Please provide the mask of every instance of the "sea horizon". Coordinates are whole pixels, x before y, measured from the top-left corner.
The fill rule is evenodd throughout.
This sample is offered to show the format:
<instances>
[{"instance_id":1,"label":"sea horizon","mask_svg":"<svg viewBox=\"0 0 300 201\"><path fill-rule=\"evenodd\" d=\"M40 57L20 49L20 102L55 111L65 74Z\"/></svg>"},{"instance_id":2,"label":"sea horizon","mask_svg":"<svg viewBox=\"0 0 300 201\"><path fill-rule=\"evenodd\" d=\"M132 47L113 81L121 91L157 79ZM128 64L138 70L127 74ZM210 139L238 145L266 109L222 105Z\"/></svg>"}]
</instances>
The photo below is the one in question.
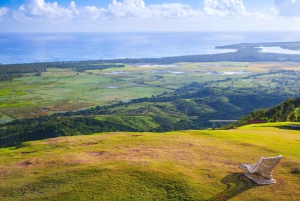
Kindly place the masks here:
<instances>
[{"instance_id":1,"label":"sea horizon","mask_svg":"<svg viewBox=\"0 0 300 201\"><path fill-rule=\"evenodd\" d=\"M66 62L96 60L108 60L130 58L156 58L178 56L212 54L223 53L236 51L237 50L219 49L214 49L217 46L245 43L291 42L299 41L300 36L300 32L255 32L251 31L245 32L213 32L209 31L207 32L90 32L86 33L82 32L52 32L0 33L0 64L16 64L27 63L50 62Z\"/></svg>"}]
</instances>

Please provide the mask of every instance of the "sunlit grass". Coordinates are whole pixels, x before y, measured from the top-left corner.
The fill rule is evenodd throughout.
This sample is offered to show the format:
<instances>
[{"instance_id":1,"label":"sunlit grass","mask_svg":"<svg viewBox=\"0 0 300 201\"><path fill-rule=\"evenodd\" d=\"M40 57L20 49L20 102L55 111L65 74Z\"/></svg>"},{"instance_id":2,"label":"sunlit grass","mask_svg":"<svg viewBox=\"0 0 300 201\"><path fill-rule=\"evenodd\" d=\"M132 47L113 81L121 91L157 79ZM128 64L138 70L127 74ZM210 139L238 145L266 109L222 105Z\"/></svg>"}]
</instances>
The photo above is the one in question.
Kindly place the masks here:
<instances>
[{"instance_id":1,"label":"sunlit grass","mask_svg":"<svg viewBox=\"0 0 300 201\"><path fill-rule=\"evenodd\" d=\"M237 166L242 163L256 163L261 156L275 156L282 154L283 158L275 170L274 177L277 183L272 185L264 186L254 186L248 190L236 191L236 196L231 200L297 200L299 196L300 179L299 175L300 161L300 137L299 130L288 129L287 123L277 123L246 126L235 130L220 130L182 131L166 133L107 133L84 136L55 138L46 140L26 143L20 148L0 148L0 193L3 200L151 200L207 200L214 197L220 198L227 186L220 181L226 178L231 178L242 171Z\"/></svg>"}]
</instances>

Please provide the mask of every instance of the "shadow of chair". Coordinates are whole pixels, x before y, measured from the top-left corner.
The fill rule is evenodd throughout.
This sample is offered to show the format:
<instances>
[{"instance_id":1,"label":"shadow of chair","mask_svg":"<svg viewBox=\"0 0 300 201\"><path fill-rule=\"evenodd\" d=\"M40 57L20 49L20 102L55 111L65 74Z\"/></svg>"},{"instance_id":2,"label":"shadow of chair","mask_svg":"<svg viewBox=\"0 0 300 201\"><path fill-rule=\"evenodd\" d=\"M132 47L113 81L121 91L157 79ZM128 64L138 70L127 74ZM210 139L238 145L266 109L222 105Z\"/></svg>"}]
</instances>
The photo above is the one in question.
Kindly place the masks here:
<instances>
[{"instance_id":1,"label":"shadow of chair","mask_svg":"<svg viewBox=\"0 0 300 201\"><path fill-rule=\"evenodd\" d=\"M261 186L257 184L243 175L243 173L232 173L223 178L221 181L223 184L227 185L227 189L226 189L222 192L207 200L208 201L225 201L230 199L250 189Z\"/></svg>"}]
</instances>

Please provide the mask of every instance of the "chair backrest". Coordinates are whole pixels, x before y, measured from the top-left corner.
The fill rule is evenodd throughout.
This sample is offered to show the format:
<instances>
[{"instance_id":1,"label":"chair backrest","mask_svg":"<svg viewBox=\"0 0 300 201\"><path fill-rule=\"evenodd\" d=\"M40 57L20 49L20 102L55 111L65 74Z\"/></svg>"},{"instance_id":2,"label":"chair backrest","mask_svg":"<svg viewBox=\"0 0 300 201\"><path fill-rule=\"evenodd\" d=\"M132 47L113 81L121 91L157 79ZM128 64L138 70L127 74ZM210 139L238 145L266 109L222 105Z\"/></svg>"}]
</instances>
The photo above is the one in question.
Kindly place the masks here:
<instances>
[{"instance_id":1,"label":"chair backrest","mask_svg":"<svg viewBox=\"0 0 300 201\"><path fill-rule=\"evenodd\" d=\"M275 167L279 162L282 157L282 155L280 155L276 157L269 157L267 158L263 157L262 156L260 161L257 165L257 167L256 172L260 174L260 175L265 177L268 178L270 177Z\"/></svg>"}]
</instances>

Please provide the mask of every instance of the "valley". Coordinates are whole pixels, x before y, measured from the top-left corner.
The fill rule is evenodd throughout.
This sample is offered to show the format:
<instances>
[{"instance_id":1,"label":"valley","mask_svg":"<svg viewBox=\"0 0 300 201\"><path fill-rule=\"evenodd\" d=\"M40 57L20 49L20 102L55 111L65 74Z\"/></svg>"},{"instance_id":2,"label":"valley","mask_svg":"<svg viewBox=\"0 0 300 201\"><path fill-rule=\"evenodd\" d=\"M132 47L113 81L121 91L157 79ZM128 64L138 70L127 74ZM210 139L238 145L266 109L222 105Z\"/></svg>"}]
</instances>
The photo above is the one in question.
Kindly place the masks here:
<instances>
[{"instance_id":1,"label":"valley","mask_svg":"<svg viewBox=\"0 0 300 201\"><path fill-rule=\"evenodd\" d=\"M260 63L238 62L214 62L212 63L177 63L173 65L127 65L123 68L109 68L101 70L86 70L82 72L78 72L72 68L49 68L38 76L31 73L26 73L10 82L0 82L0 110L3 115L0 121L3 122L12 118L15 119L48 115L59 112L73 111L80 110L97 106L111 105L120 102L128 102L134 99L155 96L165 93L173 92L178 89L193 82L201 84L206 88L217 88L225 93L251 90L250 94L255 91L265 91L268 93L274 93L281 94L286 98L291 97L295 97L300 94L296 86L300 83L297 77L300 70L298 63ZM284 100L280 99L278 103Z\"/></svg>"}]
</instances>

